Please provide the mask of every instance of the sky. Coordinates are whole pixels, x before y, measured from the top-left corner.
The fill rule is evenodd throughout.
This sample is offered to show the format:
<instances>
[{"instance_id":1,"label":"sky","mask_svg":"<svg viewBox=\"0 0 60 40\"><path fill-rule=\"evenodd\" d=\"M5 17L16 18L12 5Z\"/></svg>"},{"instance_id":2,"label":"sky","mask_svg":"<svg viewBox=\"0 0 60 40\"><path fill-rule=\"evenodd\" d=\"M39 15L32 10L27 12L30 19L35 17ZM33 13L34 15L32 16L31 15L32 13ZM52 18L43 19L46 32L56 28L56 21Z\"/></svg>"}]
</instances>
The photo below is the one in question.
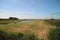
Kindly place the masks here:
<instances>
[{"instance_id":1,"label":"sky","mask_svg":"<svg viewBox=\"0 0 60 40\"><path fill-rule=\"evenodd\" d=\"M0 0L0 18L5 18L12 17L16 17L20 19L50 19L51 17L52 12L54 17L55 18L59 18L60 16L60 0Z\"/></svg>"}]
</instances>

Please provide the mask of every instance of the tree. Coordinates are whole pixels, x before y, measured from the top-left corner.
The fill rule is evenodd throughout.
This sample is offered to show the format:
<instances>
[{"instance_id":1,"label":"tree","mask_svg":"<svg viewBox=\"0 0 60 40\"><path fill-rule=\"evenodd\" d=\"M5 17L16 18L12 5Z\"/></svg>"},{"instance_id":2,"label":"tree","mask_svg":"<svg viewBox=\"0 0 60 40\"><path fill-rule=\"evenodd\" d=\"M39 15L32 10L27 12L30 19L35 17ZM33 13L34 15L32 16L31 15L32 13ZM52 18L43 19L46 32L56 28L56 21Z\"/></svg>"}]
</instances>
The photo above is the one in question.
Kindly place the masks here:
<instances>
[{"instance_id":1,"label":"tree","mask_svg":"<svg viewBox=\"0 0 60 40\"><path fill-rule=\"evenodd\" d=\"M9 17L10 20L18 20L18 18L14 17Z\"/></svg>"}]
</instances>

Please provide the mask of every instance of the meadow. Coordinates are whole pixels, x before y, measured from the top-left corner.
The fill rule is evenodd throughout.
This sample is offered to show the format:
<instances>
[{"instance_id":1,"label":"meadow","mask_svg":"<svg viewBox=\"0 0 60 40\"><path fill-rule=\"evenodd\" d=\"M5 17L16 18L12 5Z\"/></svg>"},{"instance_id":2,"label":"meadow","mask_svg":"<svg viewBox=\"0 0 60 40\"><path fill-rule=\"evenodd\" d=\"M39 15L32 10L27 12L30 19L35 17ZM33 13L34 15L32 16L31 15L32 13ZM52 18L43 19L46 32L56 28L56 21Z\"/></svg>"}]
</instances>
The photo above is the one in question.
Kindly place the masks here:
<instances>
[{"instance_id":1,"label":"meadow","mask_svg":"<svg viewBox=\"0 0 60 40\"><path fill-rule=\"evenodd\" d=\"M41 20L33 20L28 22L23 22L22 20L0 20L0 40L58 40L59 39L58 37L60 37L60 33L59 30L60 30L60 20L43 20L42 18ZM54 36L57 35L57 37ZM57 32L55 33L55 32ZM53 33L54 32L54 33ZM58 33L58 34L57 34ZM59 36L58 36L59 35ZM56 38L56 39L55 39Z\"/></svg>"}]
</instances>

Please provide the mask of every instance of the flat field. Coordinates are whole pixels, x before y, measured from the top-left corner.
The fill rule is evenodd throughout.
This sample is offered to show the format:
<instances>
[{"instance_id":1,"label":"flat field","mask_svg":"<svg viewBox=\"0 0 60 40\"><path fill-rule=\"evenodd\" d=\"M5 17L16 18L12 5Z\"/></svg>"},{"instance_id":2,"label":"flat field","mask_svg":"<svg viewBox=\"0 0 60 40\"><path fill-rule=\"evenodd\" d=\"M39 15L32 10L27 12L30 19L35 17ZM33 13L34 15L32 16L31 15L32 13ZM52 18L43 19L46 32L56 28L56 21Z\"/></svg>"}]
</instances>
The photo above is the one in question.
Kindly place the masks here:
<instances>
[{"instance_id":1,"label":"flat field","mask_svg":"<svg viewBox=\"0 0 60 40\"><path fill-rule=\"evenodd\" d=\"M27 22L20 21L16 20L7 20L9 21L5 20L1 20L0 23L0 30L2 30L8 33L18 33L22 32L20 33L29 32L33 32L36 36L42 40L48 40L48 36L47 35L49 31L51 28L55 28L59 26L60 27L59 23L60 25L60 20L35 20ZM6 23L8 24L3 24ZM1 25L1 23L2 23L2 24Z\"/></svg>"}]
</instances>

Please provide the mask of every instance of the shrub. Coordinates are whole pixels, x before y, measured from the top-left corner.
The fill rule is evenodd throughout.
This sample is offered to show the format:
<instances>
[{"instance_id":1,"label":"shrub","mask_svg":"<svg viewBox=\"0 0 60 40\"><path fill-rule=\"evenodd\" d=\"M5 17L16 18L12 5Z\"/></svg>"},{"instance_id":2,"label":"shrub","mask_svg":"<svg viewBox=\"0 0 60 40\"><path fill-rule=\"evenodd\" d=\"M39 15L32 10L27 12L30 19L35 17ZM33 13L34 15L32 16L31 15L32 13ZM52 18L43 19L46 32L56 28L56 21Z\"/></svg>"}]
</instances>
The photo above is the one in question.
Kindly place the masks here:
<instances>
[{"instance_id":1,"label":"shrub","mask_svg":"<svg viewBox=\"0 0 60 40\"><path fill-rule=\"evenodd\" d=\"M7 40L17 40L17 35L15 34L9 34L7 38Z\"/></svg>"},{"instance_id":2,"label":"shrub","mask_svg":"<svg viewBox=\"0 0 60 40\"><path fill-rule=\"evenodd\" d=\"M24 33L23 40L38 40L37 36L32 32L31 31L27 31Z\"/></svg>"},{"instance_id":3,"label":"shrub","mask_svg":"<svg viewBox=\"0 0 60 40\"><path fill-rule=\"evenodd\" d=\"M18 33L17 37L18 35L18 40L22 40L24 34L20 33Z\"/></svg>"},{"instance_id":4,"label":"shrub","mask_svg":"<svg viewBox=\"0 0 60 40\"><path fill-rule=\"evenodd\" d=\"M15 34L16 33L9 33L8 35L8 33L1 30L0 31L0 40L38 40L34 33L30 32L23 33L19 33Z\"/></svg>"},{"instance_id":5,"label":"shrub","mask_svg":"<svg viewBox=\"0 0 60 40\"><path fill-rule=\"evenodd\" d=\"M7 37L7 33L1 30L0 31L0 40L5 40Z\"/></svg>"},{"instance_id":6,"label":"shrub","mask_svg":"<svg viewBox=\"0 0 60 40\"><path fill-rule=\"evenodd\" d=\"M49 32L48 38L50 39L48 40L60 40L60 28L54 28L56 29L51 29Z\"/></svg>"},{"instance_id":7,"label":"shrub","mask_svg":"<svg viewBox=\"0 0 60 40\"><path fill-rule=\"evenodd\" d=\"M37 40L37 37L33 34L29 36L29 40Z\"/></svg>"}]
</instances>

